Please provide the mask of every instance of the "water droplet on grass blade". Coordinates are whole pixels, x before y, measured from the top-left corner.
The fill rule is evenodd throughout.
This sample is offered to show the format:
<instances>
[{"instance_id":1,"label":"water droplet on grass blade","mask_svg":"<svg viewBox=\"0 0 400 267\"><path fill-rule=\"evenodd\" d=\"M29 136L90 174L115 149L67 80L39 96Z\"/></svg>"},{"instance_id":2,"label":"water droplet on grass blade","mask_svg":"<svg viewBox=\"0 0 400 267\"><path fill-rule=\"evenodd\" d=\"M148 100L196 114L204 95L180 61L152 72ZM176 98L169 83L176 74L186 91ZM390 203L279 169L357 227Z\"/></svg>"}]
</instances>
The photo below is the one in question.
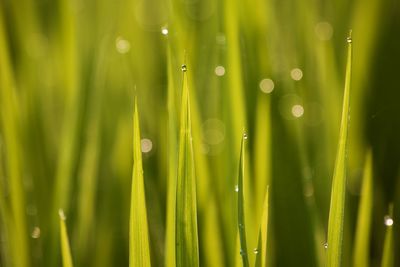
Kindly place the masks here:
<instances>
[{"instance_id":1,"label":"water droplet on grass blade","mask_svg":"<svg viewBox=\"0 0 400 267\"><path fill-rule=\"evenodd\" d=\"M248 137L247 133L244 133L243 135L243 139L247 140L248 138Z\"/></svg>"},{"instance_id":2,"label":"water droplet on grass blade","mask_svg":"<svg viewBox=\"0 0 400 267\"><path fill-rule=\"evenodd\" d=\"M168 35L169 31L167 27L162 27L161 32L163 35Z\"/></svg>"},{"instance_id":3,"label":"water droplet on grass blade","mask_svg":"<svg viewBox=\"0 0 400 267\"><path fill-rule=\"evenodd\" d=\"M328 247L328 243L324 243L324 248L327 249Z\"/></svg>"},{"instance_id":4,"label":"water droplet on grass blade","mask_svg":"<svg viewBox=\"0 0 400 267\"><path fill-rule=\"evenodd\" d=\"M215 69L215 74L218 76L223 76L225 73L225 68L222 66L217 66Z\"/></svg>"},{"instance_id":5,"label":"water droplet on grass blade","mask_svg":"<svg viewBox=\"0 0 400 267\"><path fill-rule=\"evenodd\" d=\"M37 227L34 227L32 232L31 235L32 238L36 239L40 237L41 232L40 228L36 226Z\"/></svg>"},{"instance_id":6,"label":"water droplet on grass blade","mask_svg":"<svg viewBox=\"0 0 400 267\"><path fill-rule=\"evenodd\" d=\"M184 63L181 67L181 69L184 73L185 72L187 71L187 67Z\"/></svg>"},{"instance_id":7,"label":"water droplet on grass blade","mask_svg":"<svg viewBox=\"0 0 400 267\"><path fill-rule=\"evenodd\" d=\"M259 252L258 248L254 248L254 251L253 249L254 254L258 254Z\"/></svg>"},{"instance_id":8,"label":"water droplet on grass blade","mask_svg":"<svg viewBox=\"0 0 400 267\"><path fill-rule=\"evenodd\" d=\"M389 227L393 225L394 222L391 216L387 215L384 217L384 224Z\"/></svg>"},{"instance_id":9,"label":"water droplet on grass blade","mask_svg":"<svg viewBox=\"0 0 400 267\"><path fill-rule=\"evenodd\" d=\"M65 214L63 210L63 209L59 209L59 215L60 219L64 220L65 222L66 218Z\"/></svg>"},{"instance_id":10,"label":"water droplet on grass blade","mask_svg":"<svg viewBox=\"0 0 400 267\"><path fill-rule=\"evenodd\" d=\"M235 185L235 192L239 192L239 188L238 185Z\"/></svg>"}]
</instances>

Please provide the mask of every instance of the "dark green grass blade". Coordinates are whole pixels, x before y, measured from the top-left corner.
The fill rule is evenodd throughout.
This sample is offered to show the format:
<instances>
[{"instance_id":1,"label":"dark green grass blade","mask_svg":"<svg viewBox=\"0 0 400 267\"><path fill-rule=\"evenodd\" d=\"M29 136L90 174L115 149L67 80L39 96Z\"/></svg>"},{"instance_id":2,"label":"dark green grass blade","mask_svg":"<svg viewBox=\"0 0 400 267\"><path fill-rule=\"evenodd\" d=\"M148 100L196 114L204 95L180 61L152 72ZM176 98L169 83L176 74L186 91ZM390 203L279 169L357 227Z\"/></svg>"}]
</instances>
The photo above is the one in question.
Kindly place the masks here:
<instances>
[{"instance_id":1,"label":"dark green grass blade","mask_svg":"<svg viewBox=\"0 0 400 267\"><path fill-rule=\"evenodd\" d=\"M268 186L265 195L264 203L263 208L263 212L261 220L257 247L254 253L256 253L255 267L266 267L267 265L267 253L268 231L268 226L269 204L269 188Z\"/></svg>"},{"instance_id":2,"label":"dark green grass blade","mask_svg":"<svg viewBox=\"0 0 400 267\"><path fill-rule=\"evenodd\" d=\"M392 203L389 207L389 213L384 219L384 223L386 227L386 231L384 244L382 260L381 267L393 267L394 265L394 250L393 229L393 206Z\"/></svg>"},{"instance_id":3,"label":"dark green grass blade","mask_svg":"<svg viewBox=\"0 0 400 267\"><path fill-rule=\"evenodd\" d=\"M62 259L63 267L73 267L73 265L70 247L67 229L65 222L66 221L66 217L63 210L59 209L60 225L60 240Z\"/></svg>"},{"instance_id":4,"label":"dark green grass blade","mask_svg":"<svg viewBox=\"0 0 400 267\"><path fill-rule=\"evenodd\" d=\"M237 189L236 190L238 194L238 227L240 242L240 253L242 260L243 267L248 267L249 265L246 240L245 218L244 205L244 191L243 180L244 176L245 150L245 142L247 138L247 134L243 134L242 138L240 156L239 168L238 181Z\"/></svg>"},{"instance_id":5,"label":"dark green grass blade","mask_svg":"<svg viewBox=\"0 0 400 267\"><path fill-rule=\"evenodd\" d=\"M369 252L371 221L373 197L373 192L372 188L373 184L372 174L373 176L372 161L372 155L371 151L368 151L364 168L364 172L362 186L361 197L359 207L357 223L356 230L355 245L353 259L353 266L356 267L362 266L365 267L369 267Z\"/></svg>"},{"instance_id":6,"label":"dark green grass blade","mask_svg":"<svg viewBox=\"0 0 400 267\"><path fill-rule=\"evenodd\" d=\"M136 100L135 101L133 124L133 167L131 197L129 240L129 267L142 267L151 266L149 243L148 230L147 214L144 182L143 177L142 158L140 132L139 118Z\"/></svg>"},{"instance_id":7,"label":"dark green grass blade","mask_svg":"<svg viewBox=\"0 0 400 267\"><path fill-rule=\"evenodd\" d=\"M331 199L329 215L327 251L327 257L326 266L331 267L337 267L341 266L342 247L343 231L344 211L346 184L346 161L347 139L348 132L349 112L350 87L351 79L352 51L352 40L350 35L347 40L348 46L348 50L345 83L342 114L339 137L338 149L337 151L334 171L332 183Z\"/></svg>"},{"instance_id":8,"label":"dark green grass blade","mask_svg":"<svg viewBox=\"0 0 400 267\"><path fill-rule=\"evenodd\" d=\"M191 126L188 83L186 71L186 66L183 66L183 89L182 94L181 117L178 166L176 194L176 244L176 267L184 267L188 266L195 267L199 266L198 234L197 221L196 186L193 157L193 151L191 131Z\"/></svg>"}]
</instances>

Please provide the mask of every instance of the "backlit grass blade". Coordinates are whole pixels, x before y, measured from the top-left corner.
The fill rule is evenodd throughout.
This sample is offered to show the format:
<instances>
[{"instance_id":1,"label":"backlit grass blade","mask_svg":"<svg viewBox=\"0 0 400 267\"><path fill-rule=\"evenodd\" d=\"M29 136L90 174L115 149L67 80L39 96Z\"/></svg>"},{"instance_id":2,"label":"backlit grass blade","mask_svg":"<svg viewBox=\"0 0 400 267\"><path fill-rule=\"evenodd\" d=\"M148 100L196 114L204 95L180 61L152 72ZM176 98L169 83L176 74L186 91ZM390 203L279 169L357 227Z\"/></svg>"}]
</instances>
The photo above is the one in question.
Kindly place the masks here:
<instances>
[{"instance_id":1,"label":"backlit grass blade","mask_svg":"<svg viewBox=\"0 0 400 267\"><path fill-rule=\"evenodd\" d=\"M349 106L350 92L351 76L352 54L352 44L351 31L350 35L347 39L348 47L347 61L343 104L341 121L338 146L332 183L328 228L327 257L326 266L331 267L337 267L341 266L342 245L343 231L344 211L346 184L346 157L347 141L349 117Z\"/></svg>"},{"instance_id":2,"label":"backlit grass blade","mask_svg":"<svg viewBox=\"0 0 400 267\"><path fill-rule=\"evenodd\" d=\"M182 65L183 77L183 86L182 95L179 148L178 168L176 184L176 238L175 242L176 246L176 267L184 267L188 266L195 267L199 266L198 236L197 221L196 186L193 156L190 110L187 71L186 65Z\"/></svg>"},{"instance_id":3,"label":"backlit grass blade","mask_svg":"<svg viewBox=\"0 0 400 267\"><path fill-rule=\"evenodd\" d=\"M23 185L23 165L21 160L23 153L21 146L20 134L19 130L21 118L17 94L18 90L12 65L11 58L6 32L6 28L3 11L3 7L0 3L0 119L1 141L4 145L4 150L6 153L5 170L8 174L7 176L10 204L9 209L9 218L4 218L12 227L9 233L11 258L16 266L26 267L30 265L30 256L25 208L26 202L26 198ZM2 202L6 200L1 199Z\"/></svg>"},{"instance_id":4,"label":"backlit grass blade","mask_svg":"<svg viewBox=\"0 0 400 267\"><path fill-rule=\"evenodd\" d=\"M177 149L177 116L175 100L176 99L174 77L173 75L172 58L170 45L168 45L167 58L168 63L167 67L168 85L167 101L168 115L168 165L167 196L167 216L165 242L165 267L175 267L175 210L176 184L177 162L176 147Z\"/></svg>"},{"instance_id":5,"label":"backlit grass blade","mask_svg":"<svg viewBox=\"0 0 400 267\"><path fill-rule=\"evenodd\" d=\"M394 265L394 250L393 229L393 207L392 203L389 207L389 214L384 217L384 223L386 227L386 231L384 245L383 251L382 262L381 267L393 267Z\"/></svg>"},{"instance_id":6,"label":"backlit grass blade","mask_svg":"<svg viewBox=\"0 0 400 267\"><path fill-rule=\"evenodd\" d=\"M369 248L370 240L371 218L372 213L373 193L372 187L373 185L373 181L372 177L373 173L372 162L372 152L368 151L364 168L363 180L362 184L361 197L359 207L357 223L355 241L355 245L353 257L353 266L356 267L362 266L365 267L369 267Z\"/></svg>"},{"instance_id":7,"label":"backlit grass blade","mask_svg":"<svg viewBox=\"0 0 400 267\"><path fill-rule=\"evenodd\" d=\"M242 138L240 156L239 166L238 183L236 190L238 194L238 227L240 243L240 253L242 260L242 267L249 267L249 261L247 251L245 224L244 200L244 191L243 180L244 176L245 150L245 142L247 138L247 134L243 134Z\"/></svg>"},{"instance_id":8,"label":"backlit grass blade","mask_svg":"<svg viewBox=\"0 0 400 267\"><path fill-rule=\"evenodd\" d=\"M63 210L61 209L59 210L60 224L60 238L61 250L63 267L73 267L73 265L70 247L67 229L65 222L66 221L66 217Z\"/></svg>"},{"instance_id":9,"label":"backlit grass blade","mask_svg":"<svg viewBox=\"0 0 400 267\"><path fill-rule=\"evenodd\" d=\"M136 99L135 101L133 124L133 167L132 180L131 197L130 218L129 241L129 267L142 267L151 266L149 243L148 230L147 214L144 183L143 176L141 142L140 135L139 118Z\"/></svg>"},{"instance_id":10,"label":"backlit grass blade","mask_svg":"<svg viewBox=\"0 0 400 267\"><path fill-rule=\"evenodd\" d=\"M255 267L266 267L267 265L267 253L268 231L268 226L269 204L269 187L267 187L267 188L264 201L263 210L260 227L258 239L258 244L256 250L254 251L256 254Z\"/></svg>"}]
</instances>

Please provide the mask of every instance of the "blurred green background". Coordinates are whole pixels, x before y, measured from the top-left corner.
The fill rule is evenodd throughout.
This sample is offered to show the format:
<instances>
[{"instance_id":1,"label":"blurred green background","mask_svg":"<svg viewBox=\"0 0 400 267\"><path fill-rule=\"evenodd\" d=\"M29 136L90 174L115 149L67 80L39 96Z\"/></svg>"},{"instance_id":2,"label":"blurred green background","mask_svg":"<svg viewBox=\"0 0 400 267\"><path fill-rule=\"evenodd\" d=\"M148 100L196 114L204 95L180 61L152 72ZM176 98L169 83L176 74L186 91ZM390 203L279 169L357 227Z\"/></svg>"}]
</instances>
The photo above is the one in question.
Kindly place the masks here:
<instances>
[{"instance_id":1,"label":"blurred green background","mask_svg":"<svg viewBox=\"0 0 400 267\"><path fill-rule=\"evenodd\" d=\"M267 184L270 192L269 260L272 266L324 266L324 249L328 219L331 181L339 131L346 58L346 39L349 29L353 29L353 78L352 85L343 266L351 266L362 173L367 149L372 148L374 161L372 225L370 243L371 266L380 266L385 228L383 221L390 202L394 202L395 251L399 250L399 232L397 221L400 204L400 81L400 2L395 0L278 1L274 0L169 0L75 0L0 0L0 234L0 266L61 266L58 239L58 209L63 208L66 214L73 256L76 266L128 266L128 231L132 157L132 125L133 97L137 95L141 122L143 159L153 266L164 266L167 202L167 177L175 172L169 168L178 151L172 142L179 111L182 76L180 69L186 52L193 119L193 137L197 176L199 233L201 266L234 266L238 254L236 244L235 192L241 135L244 128L249 137L246 189L248 244L250 249L255 248L263 198ZM400 266L400 254L395 252L395 266Z\"/></svg>"}]
</instances>

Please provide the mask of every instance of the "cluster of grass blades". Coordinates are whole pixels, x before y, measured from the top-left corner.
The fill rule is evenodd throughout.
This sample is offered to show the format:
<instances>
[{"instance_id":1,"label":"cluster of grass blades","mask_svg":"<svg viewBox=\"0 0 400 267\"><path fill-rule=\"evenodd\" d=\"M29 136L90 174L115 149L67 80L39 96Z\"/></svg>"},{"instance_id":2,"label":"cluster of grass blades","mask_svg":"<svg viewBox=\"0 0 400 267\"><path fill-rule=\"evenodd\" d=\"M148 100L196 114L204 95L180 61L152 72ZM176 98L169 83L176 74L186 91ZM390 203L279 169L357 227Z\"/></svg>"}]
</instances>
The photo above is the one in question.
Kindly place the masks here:
<instances>
[{"instance_id":1,"label":"cluster of grass blades","mask_svg":"<svg viewBox=\"0 0 400 267\"><path fill-rule=\"evenodd\" d=\"M167 1L119 0L111 5L107 0L91 1L0 0L0 266L11 267L61 266L66 267L113 266L220 267L224 266L249 267L286 266L329 267L353 266L360 267L394 267L400 259L396 253L395 209L400 198L391 199L388 181L381 177L386 146L381 148L361 131L362 99L369 94L361 93L371 57L381 24L380 14L385 2L377 0L351 0L346 11L340 3L332 4L344 20L339 22L336 15L319 16L325 13L323 5L298 2L285 6L275 1ZM351 19L354 29L368 29L358 35L357 60L352 62L353 41L350 33L346 48L334 38L344 35ZM186 49L192 57L181 66L181 54ZM340 85L342 73L346 75L342 106ZM349 126L350 94L352 110L352 131ZM129 94L136 85L139 89L132 100ZM373 216L387 213L382 222ZM342 59L347 60L346 71L342 71ZM375 20L365 24L366 14ZM133 4L135 15L125 6Z\"/></svg>"}]
</instances>

